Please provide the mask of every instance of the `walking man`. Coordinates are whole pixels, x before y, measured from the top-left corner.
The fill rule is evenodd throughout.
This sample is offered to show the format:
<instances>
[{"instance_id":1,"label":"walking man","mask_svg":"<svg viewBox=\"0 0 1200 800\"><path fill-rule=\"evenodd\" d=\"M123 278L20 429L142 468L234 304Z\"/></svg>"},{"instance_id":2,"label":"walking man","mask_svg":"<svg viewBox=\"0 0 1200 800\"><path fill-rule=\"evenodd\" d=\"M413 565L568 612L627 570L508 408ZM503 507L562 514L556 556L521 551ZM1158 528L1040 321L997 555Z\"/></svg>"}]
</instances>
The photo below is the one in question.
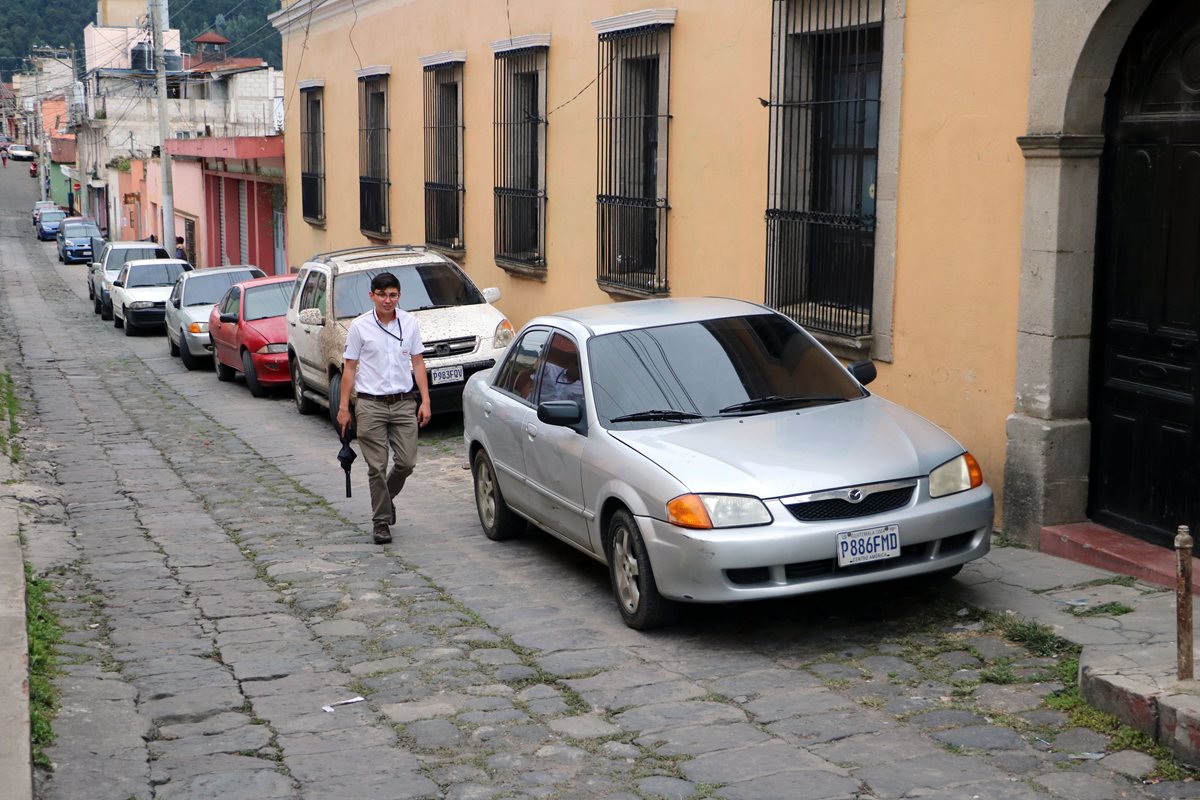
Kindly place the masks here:
<instances>
[{"instance_id":1,"label":"walking man","mask_svg":"<svg viewBox=\"0 0 1200 800\"><path fill-rule=\"evenodd\" d=\"M424 350L416 318L396 306L401 296L399 281L392 273L384 272L373 277L370 287L371 310L357 317L348 328L337 418L339 429L343 435L351 423L350 398L352 389L357 391L357 433L364 459L367 463L375 544L385 544L392 541L390 526L396 521L394 499L402 489L416 462L418 428L427 424L431 416L427 376L422 354ZM392 455L392 470L387 470L389 447Z\"/></svg>"}]
</instances>

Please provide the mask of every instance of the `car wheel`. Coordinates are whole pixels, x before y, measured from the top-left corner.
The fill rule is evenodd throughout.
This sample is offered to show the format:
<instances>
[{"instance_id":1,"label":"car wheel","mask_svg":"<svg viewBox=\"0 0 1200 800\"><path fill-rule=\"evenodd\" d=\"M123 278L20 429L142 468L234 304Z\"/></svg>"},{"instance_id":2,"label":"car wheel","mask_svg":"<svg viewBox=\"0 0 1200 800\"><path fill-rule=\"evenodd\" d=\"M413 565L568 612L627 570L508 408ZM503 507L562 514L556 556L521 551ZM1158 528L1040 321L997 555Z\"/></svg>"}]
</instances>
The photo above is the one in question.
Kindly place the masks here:
<instances>
[{"instance_id":1,"label":"car wheel","mask_svg":"<svg viewBox=\"0 0 1200 800\"><path fill-rule=\"evenodd\" d=\"M89 278L88 285L88 290L89 300L95 300L94 288Z\"/></svg>"},{"instance_id":2,"label":"car wheel","mask_svg":"<svg viewBox=\"0 0 1200 800\"><path fill-rule=\"evenodd\" d=\"M113 315L111 304L106 305L101 302L100 314L102 320L113 320Z\"/></svg>"},{"instance_id":3,"label":"car wheel","mask_svg":"<svg viewBox=\"0 0 1200 800\"><path fill-rule=\"evenodd\" d=\"M341 394L341 386L342 372L335 372L330 379L328 396L329 400L329 416L332 423L336 430L338 426L337 417Z\"/></svg>"},{"instance_id":4,"label":"car wheel","mask_svg":"<svg viewBox=\"0 0 1200 800\"><path fill-rule=\"evenodd\" d=\"M622 509L615 512L609 523L609 569L614 593L621 616L626 625L637 630L646 630L665 624L676 616L677 605L661 596L657 589L648 555L634 519L628 511Z\"/></svg>"},{"instance_id":5,"label":"car wheel","mask_svg":"<svg viewBox=\"0 0 1200 800\"><path fill-rule=\"evenodd\" d=\"M114 328L120 328L124 327L124 321L120 318L115 315L115 306L111 312Z\"/></svg>"},{"instance_id":6,"label":"car wheel","mask_svg":"<svg viewBox=\"0 0 1200 800\"><path fill-rule=\"evenodd\" d=\"M127 336L134 336L137 329L135 324L130 321L127 308L123 307L124 325L124 334Z\"/></svg>"},{"instance_id":7,"label":"car wheel","mask_svg":"<svg viewBox=\"0 0 1200 800\"><path fill-rule=\"evenodd\" d=\"M180 357L180 346L183 342L183 335L180 331L180 345L174 342L171 337L168 329L166 336L169 354L172 357Z\"/></svg>"},{"instance_id":8,"label":"car wheel","mask_svg":"<svg viewBox=\"0 0 1200 800\"><path fill-rule=\"evenodd\" d=\"M218 380L224 382L228 382L233 380L236 374L236 370L222 363L219 359L214 356L214 364Z\"/></svg>"},{"instance_id":9,"label":"car wheel","mask_svg":"<svg viewBox=\"0 0 1200 800\"><path fill-rule=\"evenodd\" d=\"M93 296L93 312L96 314L102 314L102 305L100 299L97 297Z\"/></svg>"},{"instance_id":10,"label":"car wheel","mask_svg":"<svg viewBox=\"0 0 1200 800\"><path fill-rule=\"evenodd\" d=\"M295 358L289 359L289 370L294 400L298 413L302 415L309 415L315 412L317 408L316 404L310 399L304 396L302 389L302 379Z\"/></svg>"},{"instance_id":11,"label":"car wheel","mask_svg":"<svg viewBox=\"0 0 1200 800\"><path fill-rule=\"evenodd\" d=\"M247 387L253 397L263 397L267 395L267 391L259 381L249 351L243 351L242 356L243 372Z\"/></svg>"},{"instance_id":12,"label":"car wheel","mask_svg":"<svg viewBox=\"0 0 1200 800\"><path fill-rule=\"evenodd\" d=\"M481 448L476 455L473 464L473 477L477 512L485 534L490 539L496 541L510 539L520 535L524 527L524 522L507 505L503 498L492 463L486 452Z\"/></svg>"},{"instance_id":13,"label":"car wheel","mask_svg":"<svg viewBox=\"0 0 1200 800\"><path fill-rule=\"evenodd\" d=\"M201 367L202 363L200 358L191 353L190 349L185 343L181 334L179 350L181 360L186 370L194 370Z\"/></svg>"}]
</instances>

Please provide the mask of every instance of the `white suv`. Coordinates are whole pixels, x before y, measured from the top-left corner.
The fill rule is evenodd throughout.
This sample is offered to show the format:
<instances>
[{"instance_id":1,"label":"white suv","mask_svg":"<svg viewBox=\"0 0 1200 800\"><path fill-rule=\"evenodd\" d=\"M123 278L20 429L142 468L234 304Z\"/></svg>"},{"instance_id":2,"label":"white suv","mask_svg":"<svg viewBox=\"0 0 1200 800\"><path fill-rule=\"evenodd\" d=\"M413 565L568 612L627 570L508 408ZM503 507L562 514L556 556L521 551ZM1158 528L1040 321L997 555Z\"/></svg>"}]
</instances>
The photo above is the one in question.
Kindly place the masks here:
<instances>
[{"instance_id":1,"label":"white suv","mask_svg":"<svg viewBox=\"0 0 1200 800\"><path fill-rule=\"evenodd\" d=\"M315 256L300 268L287 314L289 365L296 407L301 414L313 413L319 405L329 409L331 420L336 418L346 334L352 320L373 307L369 297L371 279L377 274L390 271L400 281L401 295L398 307L414 314L419 323L428 373L432 412L459 410L464 383L474 373L492 368L514 337L513 326L492 304L501 296L498 288L479 289L455 263L430 249L418 246L376 246L336 251Z\"/></svg>"}]
</instances>

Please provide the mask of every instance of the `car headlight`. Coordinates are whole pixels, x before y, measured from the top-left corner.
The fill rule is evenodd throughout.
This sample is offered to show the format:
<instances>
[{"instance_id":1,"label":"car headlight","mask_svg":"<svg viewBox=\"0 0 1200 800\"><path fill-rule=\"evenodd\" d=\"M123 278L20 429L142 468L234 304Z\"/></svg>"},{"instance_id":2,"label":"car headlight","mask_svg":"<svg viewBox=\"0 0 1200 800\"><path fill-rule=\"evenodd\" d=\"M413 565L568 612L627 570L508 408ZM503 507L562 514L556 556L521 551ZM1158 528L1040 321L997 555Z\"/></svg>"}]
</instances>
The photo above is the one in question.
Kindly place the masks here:
<instances>
[{"instance_id":1,"label":"car headlight","mask_svg":"<svg viewBox=\"0 0 1200 800\"><path fill-rule=\"evenodd\" d=\"M200 334L208 332L209 326L207 322L191 322L188 326L188 332L194 334Z\"/></svg>"},{"instance_id":2,"label":"car headlight","mask_svg":"<svg viewBox=\"0 0 1200 800\"><path fill-rule=\"evenodd\" d=\"M763 502L757 497L739 495L687 494L675 498L667 503L667 515L668 521L681 527L701 529L744 527L771 524L773 518Z\"/></svg>"},{"instance_id":3,"label":"car headlight","mask_svg":"<svg viewBox=\"0 0 1200 800\"><path fill-rule=\"evenodd\" d=\"M112 288L112 280L104 279L102 283L102 289L107 292L110 292Z\"/></svg>"},{"instance_id":4,"label":"car headlight","mask_svg":"<svg viewBox=\"0 0 1200 800\"><path fill-rule=\"evenodd\" d=\"M507 319L503 319L496 327L494 335L494 347L498 349L508 346L513 340L515 336L515 332L513 326Z\"/></svg>"},{"instance_id":5,"label":"car headlight","mask_svg":"<svg viewBox=\"0 0 1200 800\"><path fill-rule=\"evenodd\" d=\"M954 494L981 486L983 482L982 470L973 456L967 451L959 456L939 466L930 472L929 479L930 496L935 498Z\"/></svg>"},{"instance_id":6,"label":"car headlight","mask_svg":"<svg viewBox=\"0 0 1200 800\"><path fill-rule=\"evenodd\" d=\"M129 304L130 309L141 309L150 308L154 307L154 303L151 301L135 301Z\"/></svg>"},{"instance_id":7,"label":"car headlight","mask_svg":"<svg viewBox=\"0 0 1200 800\"><path fill-rule=\"evenodd\" d=\"M256 351L256 354L281 354L287 352L287 343L274 343L272 344L268 344Z\"/></svg>"}]
</instances>

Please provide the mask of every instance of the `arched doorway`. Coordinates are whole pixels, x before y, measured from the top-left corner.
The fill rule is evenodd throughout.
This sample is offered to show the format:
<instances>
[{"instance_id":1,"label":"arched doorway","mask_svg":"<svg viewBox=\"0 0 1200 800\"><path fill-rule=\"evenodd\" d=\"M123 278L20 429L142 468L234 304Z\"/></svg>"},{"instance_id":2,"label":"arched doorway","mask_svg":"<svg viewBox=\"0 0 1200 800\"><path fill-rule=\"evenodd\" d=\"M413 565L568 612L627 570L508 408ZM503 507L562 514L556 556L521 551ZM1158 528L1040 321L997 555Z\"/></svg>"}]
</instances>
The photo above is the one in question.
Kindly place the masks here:
<instances>
[{"instance_id":1,"label":"arched doorway","mask_svg":"<svg viewBox=\"0 0 1200 800\"><path fill-rule=\"evenodd\" d=\"M1096 279L1089 412L1092 428L1092 451L1088 514L1096 521L1155 543L1169 545L1179 524L1197 525L1200 507L1196 489L1200 486L1200 255L1200 9L1194 0L1156 0L1134 27L1119 60L1107 98L1097 226Z\"/></svg>"}]
</instances>

